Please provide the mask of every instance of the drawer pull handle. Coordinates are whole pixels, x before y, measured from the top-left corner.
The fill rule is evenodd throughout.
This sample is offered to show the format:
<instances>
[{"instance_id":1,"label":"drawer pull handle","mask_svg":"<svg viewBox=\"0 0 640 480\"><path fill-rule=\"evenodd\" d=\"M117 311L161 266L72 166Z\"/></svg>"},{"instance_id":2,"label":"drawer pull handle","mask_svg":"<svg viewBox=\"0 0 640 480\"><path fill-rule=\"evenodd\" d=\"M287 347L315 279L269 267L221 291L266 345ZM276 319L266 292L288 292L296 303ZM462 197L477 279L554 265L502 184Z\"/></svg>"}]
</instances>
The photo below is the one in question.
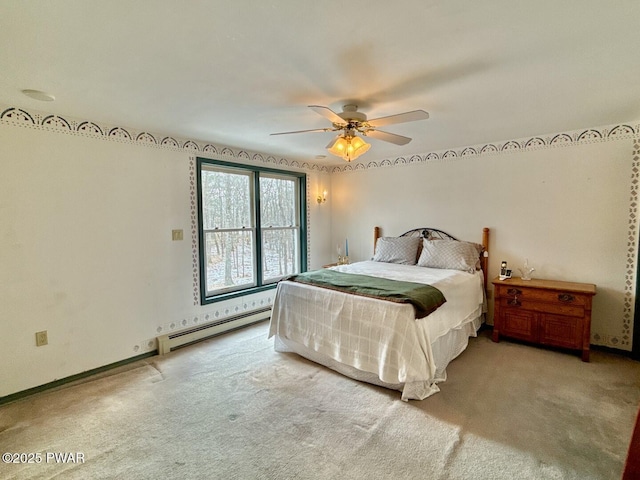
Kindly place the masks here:
<instances>
[{"instance_id":1,"label":"drawer pull handle","mask_svg":"<svg viewBox=\"0 0 640 480\"><path fill-rule=\"evenodd\" d=\"M511 306L521 306L521 302L516 297L508 301L507 304Z\"/></svg>"},{"instance_id":2,"label":"drawer pull handle","mask_svg":"<svg viewBox=\"0 0 640 480\"><path fill-rule=\"evenodd\" d=\"M560 294L558 295L558 299L560 302L569 303L573 302L575 299L575 297L573 295L564 293L566 294Z\"/></svg>"},{"instance_id":3,"label":"drawer pull handle","mask_svg":"<svg viewBox=\"0 0 640 480\"><path fill-rule=\"evenodd\" d=\"M522 293L519 289L513 288L511 288L507 290L508 295L519 295Z\"/></svg>"}]
</instances>

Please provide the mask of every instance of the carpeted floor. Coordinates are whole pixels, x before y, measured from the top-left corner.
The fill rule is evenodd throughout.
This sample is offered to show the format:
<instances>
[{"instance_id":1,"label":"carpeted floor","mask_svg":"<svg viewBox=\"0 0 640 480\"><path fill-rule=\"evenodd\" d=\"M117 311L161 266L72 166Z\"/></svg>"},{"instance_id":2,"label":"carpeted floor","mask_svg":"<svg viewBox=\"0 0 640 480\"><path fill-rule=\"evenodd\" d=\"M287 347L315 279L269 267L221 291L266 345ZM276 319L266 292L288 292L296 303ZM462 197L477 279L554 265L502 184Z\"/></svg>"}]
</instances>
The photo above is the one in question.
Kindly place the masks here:
<instances>
[{"instance_id":1,"label":"carpeted floor","mask_svg":"<svg viewBox=\"0 0 640 480\"><path fill-rule=\"evenodd\" d=\"M153 357L79 382L37 394L0 407L0 452L40 453L40 464L0 464L1 479L369 479L620 479L640 397L640 363L612 354L593 351L591 363L582 363L578 356L508 342L492 343L486 332L471 341L468 349L451 364L441 392L423 401L400 402L400 393L357 382L291 354L274 353L272 342L266 339L268 324L263 323L157 357ZM64 460L53 453L80 453Z\"/></svg>"}]
</instances>

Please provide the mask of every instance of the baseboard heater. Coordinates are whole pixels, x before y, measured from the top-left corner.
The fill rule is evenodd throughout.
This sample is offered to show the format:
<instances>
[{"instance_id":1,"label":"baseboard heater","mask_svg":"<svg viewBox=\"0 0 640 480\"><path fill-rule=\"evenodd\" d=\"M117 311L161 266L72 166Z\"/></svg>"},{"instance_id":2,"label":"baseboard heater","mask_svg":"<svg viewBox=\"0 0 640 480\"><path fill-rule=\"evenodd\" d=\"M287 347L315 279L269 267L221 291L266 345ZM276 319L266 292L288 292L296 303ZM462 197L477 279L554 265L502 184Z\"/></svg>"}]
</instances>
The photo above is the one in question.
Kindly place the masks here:
<instances>
[{"instance_id":1,"label":"baseboard heater","mask_svg":"<svg viewBox=\"0 0 640 480\"><path fill-rule=\"evenodd\" d=\"M262 309L227 318L216 322L206 324L157 337L158 345L158 354L162 355L166 354L175 349L189 345L229 331L268 319L271 314L271 307L266 307Z\"/></svg>"}]
</instances>

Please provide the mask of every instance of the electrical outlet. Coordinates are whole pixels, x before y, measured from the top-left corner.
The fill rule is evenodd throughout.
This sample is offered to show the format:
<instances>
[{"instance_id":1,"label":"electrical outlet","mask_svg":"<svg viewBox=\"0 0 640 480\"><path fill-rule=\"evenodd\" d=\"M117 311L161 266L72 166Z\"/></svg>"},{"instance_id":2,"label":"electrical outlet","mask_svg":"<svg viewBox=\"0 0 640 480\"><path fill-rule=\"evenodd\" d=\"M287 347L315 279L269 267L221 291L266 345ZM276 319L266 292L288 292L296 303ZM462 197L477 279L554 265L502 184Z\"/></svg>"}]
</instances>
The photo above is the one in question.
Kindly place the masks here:
<instances>
[{"instance_id":1,"label":"electrical outlet","mask_svg":"<svg viewBox=\"0 0 640 480\"><path fill-rule=\"evenodd\" d=\"M36 332L35 337L36 335L36 346L43 346L48 344L48 335L46 330L40 332Z\"/></svg>"},{"instance_id":2,"label":"electrical outlet","mask_svg":"<svg viewBox=\"0 0 640 480\"><path fill-rule=\"evenodd\" d=\"M175 229L177 230L172 230L172 240L175 241L179 241L183 240L183 230L181 229Z\"/></svg>"}]
</instances>

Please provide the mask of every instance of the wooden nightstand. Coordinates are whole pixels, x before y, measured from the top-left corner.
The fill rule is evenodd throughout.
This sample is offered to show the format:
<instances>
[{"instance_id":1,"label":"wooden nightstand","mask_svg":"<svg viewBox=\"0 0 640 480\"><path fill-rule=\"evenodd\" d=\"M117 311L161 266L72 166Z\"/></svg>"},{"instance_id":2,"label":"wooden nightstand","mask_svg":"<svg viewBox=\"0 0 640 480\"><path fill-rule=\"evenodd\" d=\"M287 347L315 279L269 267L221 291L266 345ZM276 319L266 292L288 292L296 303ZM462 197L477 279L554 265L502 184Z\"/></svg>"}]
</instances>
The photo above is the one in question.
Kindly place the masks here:
<instances>
[{"instance_id":1,"label":"wooden nightstand","mask_svg":"<svg viewBox=\"0 0 640 480\"><path fill-rule=\"evenodd\" d=\"M588 362L590 351L590 334L592 298L596 293L596 285L590 284L535 279L525 280L518 278L503 280L497 278L492 281L495 287L494 320L493 341L498 342L501 336L514 338L534 343L582 351L582 361Z\"/></svg>"}]
</instances>

